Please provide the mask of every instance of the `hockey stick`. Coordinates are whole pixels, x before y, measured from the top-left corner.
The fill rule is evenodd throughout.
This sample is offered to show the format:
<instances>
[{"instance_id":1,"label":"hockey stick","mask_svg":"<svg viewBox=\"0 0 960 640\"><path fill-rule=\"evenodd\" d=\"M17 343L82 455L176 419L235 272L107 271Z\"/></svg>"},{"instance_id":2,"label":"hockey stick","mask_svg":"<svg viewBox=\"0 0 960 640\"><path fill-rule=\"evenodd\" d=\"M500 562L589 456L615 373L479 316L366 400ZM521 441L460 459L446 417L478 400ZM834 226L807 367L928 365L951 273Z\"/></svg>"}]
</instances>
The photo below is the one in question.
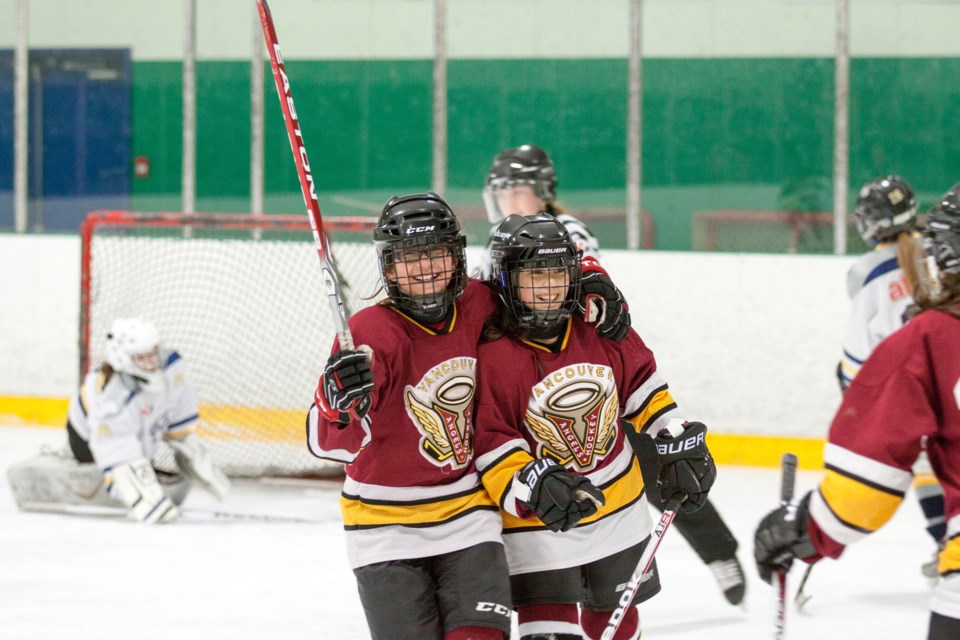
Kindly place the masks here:
<instances>
[{"instance_id":1,"label":"hockey stick","mask_svg":"<svg viewBox=\"0 0 960 640\"><path fill-rule=\"evenodd\" d=\"M82 505L26 501L19 504L22 510L27 511L99 517L120 517L128 515L127 509L118 506ZM270 523L305 524L317 524L329 521L317 518L304 518L263 514L250 514L198 509L181 509L181 513L188 515L197 515L222 520Z\"/></svg>"},{"instance_id":2,"label":"hockey stick","mask_svg":"<svg viewBox=\"0 0 960 640\"><path fill-rule=\"evenodd\" d=\"M774 640L780 640L784 637L786 617L786 584L789 567L781 567L776 570L777 586L777 595L776 614L774 630ZM790 453L785 453L782 457L781 467L782 471L781 482L781 505L787 505L793 497L795 485L796 470L798 462L797 455Z\"/></svg>"},{"instance_id":3,"label":"hockey stick","mask_svg":"<svg viewBox=\"0 0 960 640\"><path fill-rule=\"evenodd\" d=\"M270 9L267 0L257 0L258 9L265 40L271 62L272 72L277 90L308 216L316 247L321 263L323 279L341 349L354 350L352 336L347 323L347 313L342 298L340 285L326 236L323 232L322 219L314 182L302 134Z\"/></svg>"},{"instance_id":4,"label":"hockey stick","mask_svg":"<svg viewBox=\"0 0 960 640\"><path fill-rule=\"evenodd\" d=\"M803 575L795 597L795 607L799 612L812 597L811 595L807 595L803 591L814 565L809 563Z\"/></svg>"},{"instance_id":5,"label":"hockey stick","mask_svg":"<svg viewBox=\"0 0 960 640\"><path fill-rule=\"evenodd\" d=\"M601 636L601 640L612 640L634 598L636 592L651 564L664 535L675 517L676 513L686 496L681 494L675 494L673 498L666 503L660 519L653 531L650 539L624 591L619 600L617 608L612 612L609 620Z\"/></svg>"}]
</instances>

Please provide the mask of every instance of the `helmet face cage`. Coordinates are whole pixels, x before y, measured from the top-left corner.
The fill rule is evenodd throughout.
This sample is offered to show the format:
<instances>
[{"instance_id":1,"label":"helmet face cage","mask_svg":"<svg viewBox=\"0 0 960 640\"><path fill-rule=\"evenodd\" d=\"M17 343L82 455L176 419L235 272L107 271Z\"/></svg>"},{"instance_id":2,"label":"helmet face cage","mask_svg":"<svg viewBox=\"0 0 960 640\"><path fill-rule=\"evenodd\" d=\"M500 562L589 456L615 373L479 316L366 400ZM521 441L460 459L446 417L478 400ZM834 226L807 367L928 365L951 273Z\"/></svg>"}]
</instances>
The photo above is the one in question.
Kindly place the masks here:
<instances>
[{"instance_id":1,"label":"helmet face cage","mask_svg":"<svg viewBox=\"0 0 960 640\"><path fill-rule=\"evenodd\" d=\"M905 181L897 176L888 176L865 184L858 195L855 211L857 229L864 241L871 245L896 237L900 232L914 228L917 214L917 204L913 191Z\"/></svg>"},{"instance_id":2,"label":"helmet face cage","mask_svg":"<svg viewBox=\"0 0 960 640\"><path fill-rule=\"evenodd\" d=\"M955 274L960 273L960 210L950 210L941 203L930 212L925 233L924 244L930 257L931 267L935 267L936 271L930 275L936 279L939 273L948 274Z\"/></svg>"},{"instance_id":3,"label":"helmet face cage","mask_svg":"<svg viewBox=\"0 0 960 640\"><path fill-rule=\"evenodd\" d=\"M460 223L447 203L434 192L393 198L386 203L374 233L382 282L391 301L400 309L414 316L441 317L462 294L467 282L466 265L464 249L466 240L461 231ZM437 291L432 283L441 281L446 284Z\"/></svg>"},{"instance_id":4,"label":"helmet face cage","mask_svg":"<svg viewBox=\"0 0 960 640\"><path fill-rule=\"evenodd\" d=\"M128 375L135 379L144 391L163 391L166 379L160 357L158 333L151 323L137 319L118 319L113 322L107 335L106 348L106 361L114 371Z\"/></svg>"},{"instance_id":5,"label":"helmet face cage","mask_svg":"<svg viewBox=\"0 0 960 640\"><path fill-rule=\"evenodd\" d=\"M532 144L504 150L496 156L487 177L483 194L488 216L491 222L498 222L508 215L515 212L500 212L495 193L502 189L525 185L531 186L536 196L544 203L548 204L554 202L556 189L556 176L553 164L546 152Z\"/></svg>"},{"instance_id":6,"label":"helmet face cage","mask_svg":"<svg viewBox=\"0 0 960 640\"><path fill-rule=\"evenodd\" d=\"M414 237L396 242L386 244L378 251L381 277L390 300L399 308L413 315L418 315L448 309L461 295L466 285L467 279L464 248L466 239L458 234ZM417 263L416 274L404 276L398 273L398 263ZM431 279L446 282L446 286L437 291L426 291L421 295L416 294L418 288L431 289L427 282Z\"/></svg>"},{"instance_id":7,"label":"helmet face cage","mask_svg":"<svg viewBox=\"0 0 960 640\"><path fill-rule=\"evenodd\" d=\"M562 225L546 213L526 218L530 226L521 225L512 235L508 231L496 236L492 247L492 278L507 309L523 329L543 329L557 327L566 322L575 309L579 298L582 271L580 253ZM557 291L555 270L562 269L566 271L566 285L564 291ZM507 218L499 229L510 227L519 216L514 215ZM531 229L546 230L546 233L530 233ZM524 297L533 303L525 302Z\"/></svg>"}]
</instances>

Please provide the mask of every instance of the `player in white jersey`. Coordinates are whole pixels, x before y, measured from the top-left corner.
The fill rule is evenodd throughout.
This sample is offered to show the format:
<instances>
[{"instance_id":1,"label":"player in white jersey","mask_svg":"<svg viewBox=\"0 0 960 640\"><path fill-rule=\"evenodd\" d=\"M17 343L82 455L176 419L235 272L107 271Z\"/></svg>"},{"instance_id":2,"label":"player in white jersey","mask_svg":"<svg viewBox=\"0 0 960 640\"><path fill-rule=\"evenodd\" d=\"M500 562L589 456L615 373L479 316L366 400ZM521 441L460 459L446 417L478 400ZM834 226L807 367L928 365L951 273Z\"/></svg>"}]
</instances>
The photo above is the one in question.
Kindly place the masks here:
<instances>
[{"instance_id":1,"label":"player in white jersey","mask_svg":"<svg viewBox=\"0 0 960 640\"><path fill-rule=\"evenodd\" d=\"M582 296L604 301L596 330L600 336L620 341L629 333L630 319L628 306L621 293L598 262L599 246L597 239L579 219L565 213L556 202L557 173L547 153L535 145L527 144L501 151L494 159L486 180L483 196L489 220L494 223L489 240L481 259L480 278L489 279L491 270L491 245L497 225L509 214L529 216L542 212L550 214L562 224L582 252L583 274L581 284ZM675 525L704 563L711 569L724 595L731 604L741 604L745 595L745 578L736 554L738 546L737 540L712 503L708 501L697 513L685 513L675 521ZM648 470L655 466L656 458L647 439L635 445L641 457L654 464L643 467Z\"/></svg>"},{"instance_id":2,"label":"player in white jersey","mask_svg":"<svg viewBox=\"0 0 960 640\"><path fill-rule=\"evenodd\" d=\"M914 303L902 264L912 256L917 239L917 202L912 188L900 176L890 175L866 183L860 190L855 209L857 228L866 243L875 248L860 257L848 272L848 288L851 304L841 360L838 366L837 374L841 389L845 390L856 376L862 365L880 342L904 325L908 309ZM933 474L925 454L921 454L914 468L914 489L927 521L927 531L939 546L946 532L943 491ZM923 572L931 578L937 575L935 558L923 566Z\"/></svg>"},{"instance_id":3,"label":"player in white jersey","mask_svg":"<svg viewBox=\"0 0 960 640\"><path fill-rule=\"evenodd\" d=\"M179 516L178 502L185 498L189 483L181 474L161 474L161 481L151 462L158 442L162 440L171 446L179 469L218 498L223 498L231 486L229 480L212 462L206 449L194 432L199 418L195 393L187 378L185 363L177 352L160 348L157 331L150 322L138 319L117 319L112 324L106 340L106 362L97 370L86 374L78 394L71 399L68 410L67 433L72 460L47 454L27 463L10 475L15 494L20 504L51 502L71 504L124 505L131 519L147 523L170 522ZM60 479L63 490L52 496L37 489L43 482L31 482L41 476Z\"/></svg>"},{"instance_id":4,"label":"player in white jersey","mask_svg":"<svg viewBox=\"0 0 960 640\"><path fill-rule=\"evenodd\" d=\"M855 209L857 227L864 241L874 249L861 256L848 272L847 285L851 306L843 347L843 353L837 373L841 388L846 389L877 344L904 324L906 311L913 302L900 262L904 253L915 240L916 230L917 203L912 189L901 177L891 175L868 182L860 190Z\"/></svg>"},{"instance_id":5,"label":"player in white jersey","mask_svg":"<svg viewBox=\"0 0 960 640\"><path fill-rule=\"evenodd\" d=\"M582 221L566 213L556 201L556 177L554 165L545 151L534 145L527 144L519 147L506 149L496 155L486 180L483 196L489 221L493 224L479 269L480 279L488 279L491 272L490 244L496 227L506 216L511 214L530 215L541 212L550 213L562 223L585 257L598 258L599 244L597 239Z\"/></svg>"}]
</instances>

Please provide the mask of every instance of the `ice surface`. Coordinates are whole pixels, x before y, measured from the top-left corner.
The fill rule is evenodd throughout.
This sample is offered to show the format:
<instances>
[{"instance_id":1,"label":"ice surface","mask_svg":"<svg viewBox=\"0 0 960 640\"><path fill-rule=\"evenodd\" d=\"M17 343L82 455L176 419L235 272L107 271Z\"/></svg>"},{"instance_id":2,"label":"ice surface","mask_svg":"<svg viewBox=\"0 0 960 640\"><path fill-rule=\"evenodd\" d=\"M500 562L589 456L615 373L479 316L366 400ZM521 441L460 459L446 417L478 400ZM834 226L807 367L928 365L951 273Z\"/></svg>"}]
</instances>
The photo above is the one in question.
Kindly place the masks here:
<instances>
[{"instance_id":1,"label":"ice surface","mask_svg":"<svg viewBox=\"0 0 960 640\"><path fill-rule=\"evenodd\" d=\"M346 562L335 486L307 490L242 484L221 504L196 491L187 499L186 508L289 516L322 520L312 524L272 524L217 520L195 511L173 525L149 527L119 519L24 513L16 509L6 481L0 483L0 636L3 640L220 639L348 640L368 637L352 573ZM914 497L910 496L886 528L848 550L840 562L826 561L816 565L805 591L813 596L802 614L788 608L787 639L918 640L926 636L930 587L919 571L934 549ZM712 497L741 543L739 556L749 575L746 608L732 607L722 597L712 576L676 531L669 531L657 555L664 591L640 608L645 640L709 640L767 638L773 635L774 591L758 579L751 560L753 531L762 514L775 506L779 489L778 472L772 469L722 467ZM65 441L61 430L0 426L0 468L34 455L42 444L60 446ZM819 473L798 473L798 493L815 485ZM791 597L804 567L798 564L791 574Z\"/></svg>"}]
</instances>

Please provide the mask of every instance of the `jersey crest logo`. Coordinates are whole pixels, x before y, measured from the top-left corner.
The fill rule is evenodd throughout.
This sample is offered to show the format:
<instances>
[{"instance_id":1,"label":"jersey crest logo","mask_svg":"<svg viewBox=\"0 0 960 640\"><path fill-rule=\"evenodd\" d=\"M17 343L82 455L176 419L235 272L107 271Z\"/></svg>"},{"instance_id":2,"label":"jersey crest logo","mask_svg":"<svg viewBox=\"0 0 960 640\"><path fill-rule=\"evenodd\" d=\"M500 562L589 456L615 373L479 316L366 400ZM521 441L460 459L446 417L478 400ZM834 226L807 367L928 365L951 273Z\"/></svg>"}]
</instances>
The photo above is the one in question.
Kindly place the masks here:
<instances>
[{"instance_id":1,"label":"jersey crest logo","mask_svg":"<svg viewBox=\"0 0 960 640\"><path fill-rule=\"evenodd\" d=\"M575 465L575 471L585 472L594 469L605 456L616 439L619 410L619 398L610 367L582 363L552 372L533 388L524 420L537 441L537 455L549 457L564 466Z\"/></svg>"},{"instance_id":2,"label":"jersey crest logo","mask_svg":"<svg viewBox=\"0 0 960 640\"><path fill-rule=\"evenodd\" d=\"M464 468L472 458L473 423L472 418L475 389L475 358L462 357L450 359L430 369L417 384L406 386L404 396L407 414L420 433L420 453L430 462L438 467L449 466L453 469Z\"/></svg>"}]
</instances>

